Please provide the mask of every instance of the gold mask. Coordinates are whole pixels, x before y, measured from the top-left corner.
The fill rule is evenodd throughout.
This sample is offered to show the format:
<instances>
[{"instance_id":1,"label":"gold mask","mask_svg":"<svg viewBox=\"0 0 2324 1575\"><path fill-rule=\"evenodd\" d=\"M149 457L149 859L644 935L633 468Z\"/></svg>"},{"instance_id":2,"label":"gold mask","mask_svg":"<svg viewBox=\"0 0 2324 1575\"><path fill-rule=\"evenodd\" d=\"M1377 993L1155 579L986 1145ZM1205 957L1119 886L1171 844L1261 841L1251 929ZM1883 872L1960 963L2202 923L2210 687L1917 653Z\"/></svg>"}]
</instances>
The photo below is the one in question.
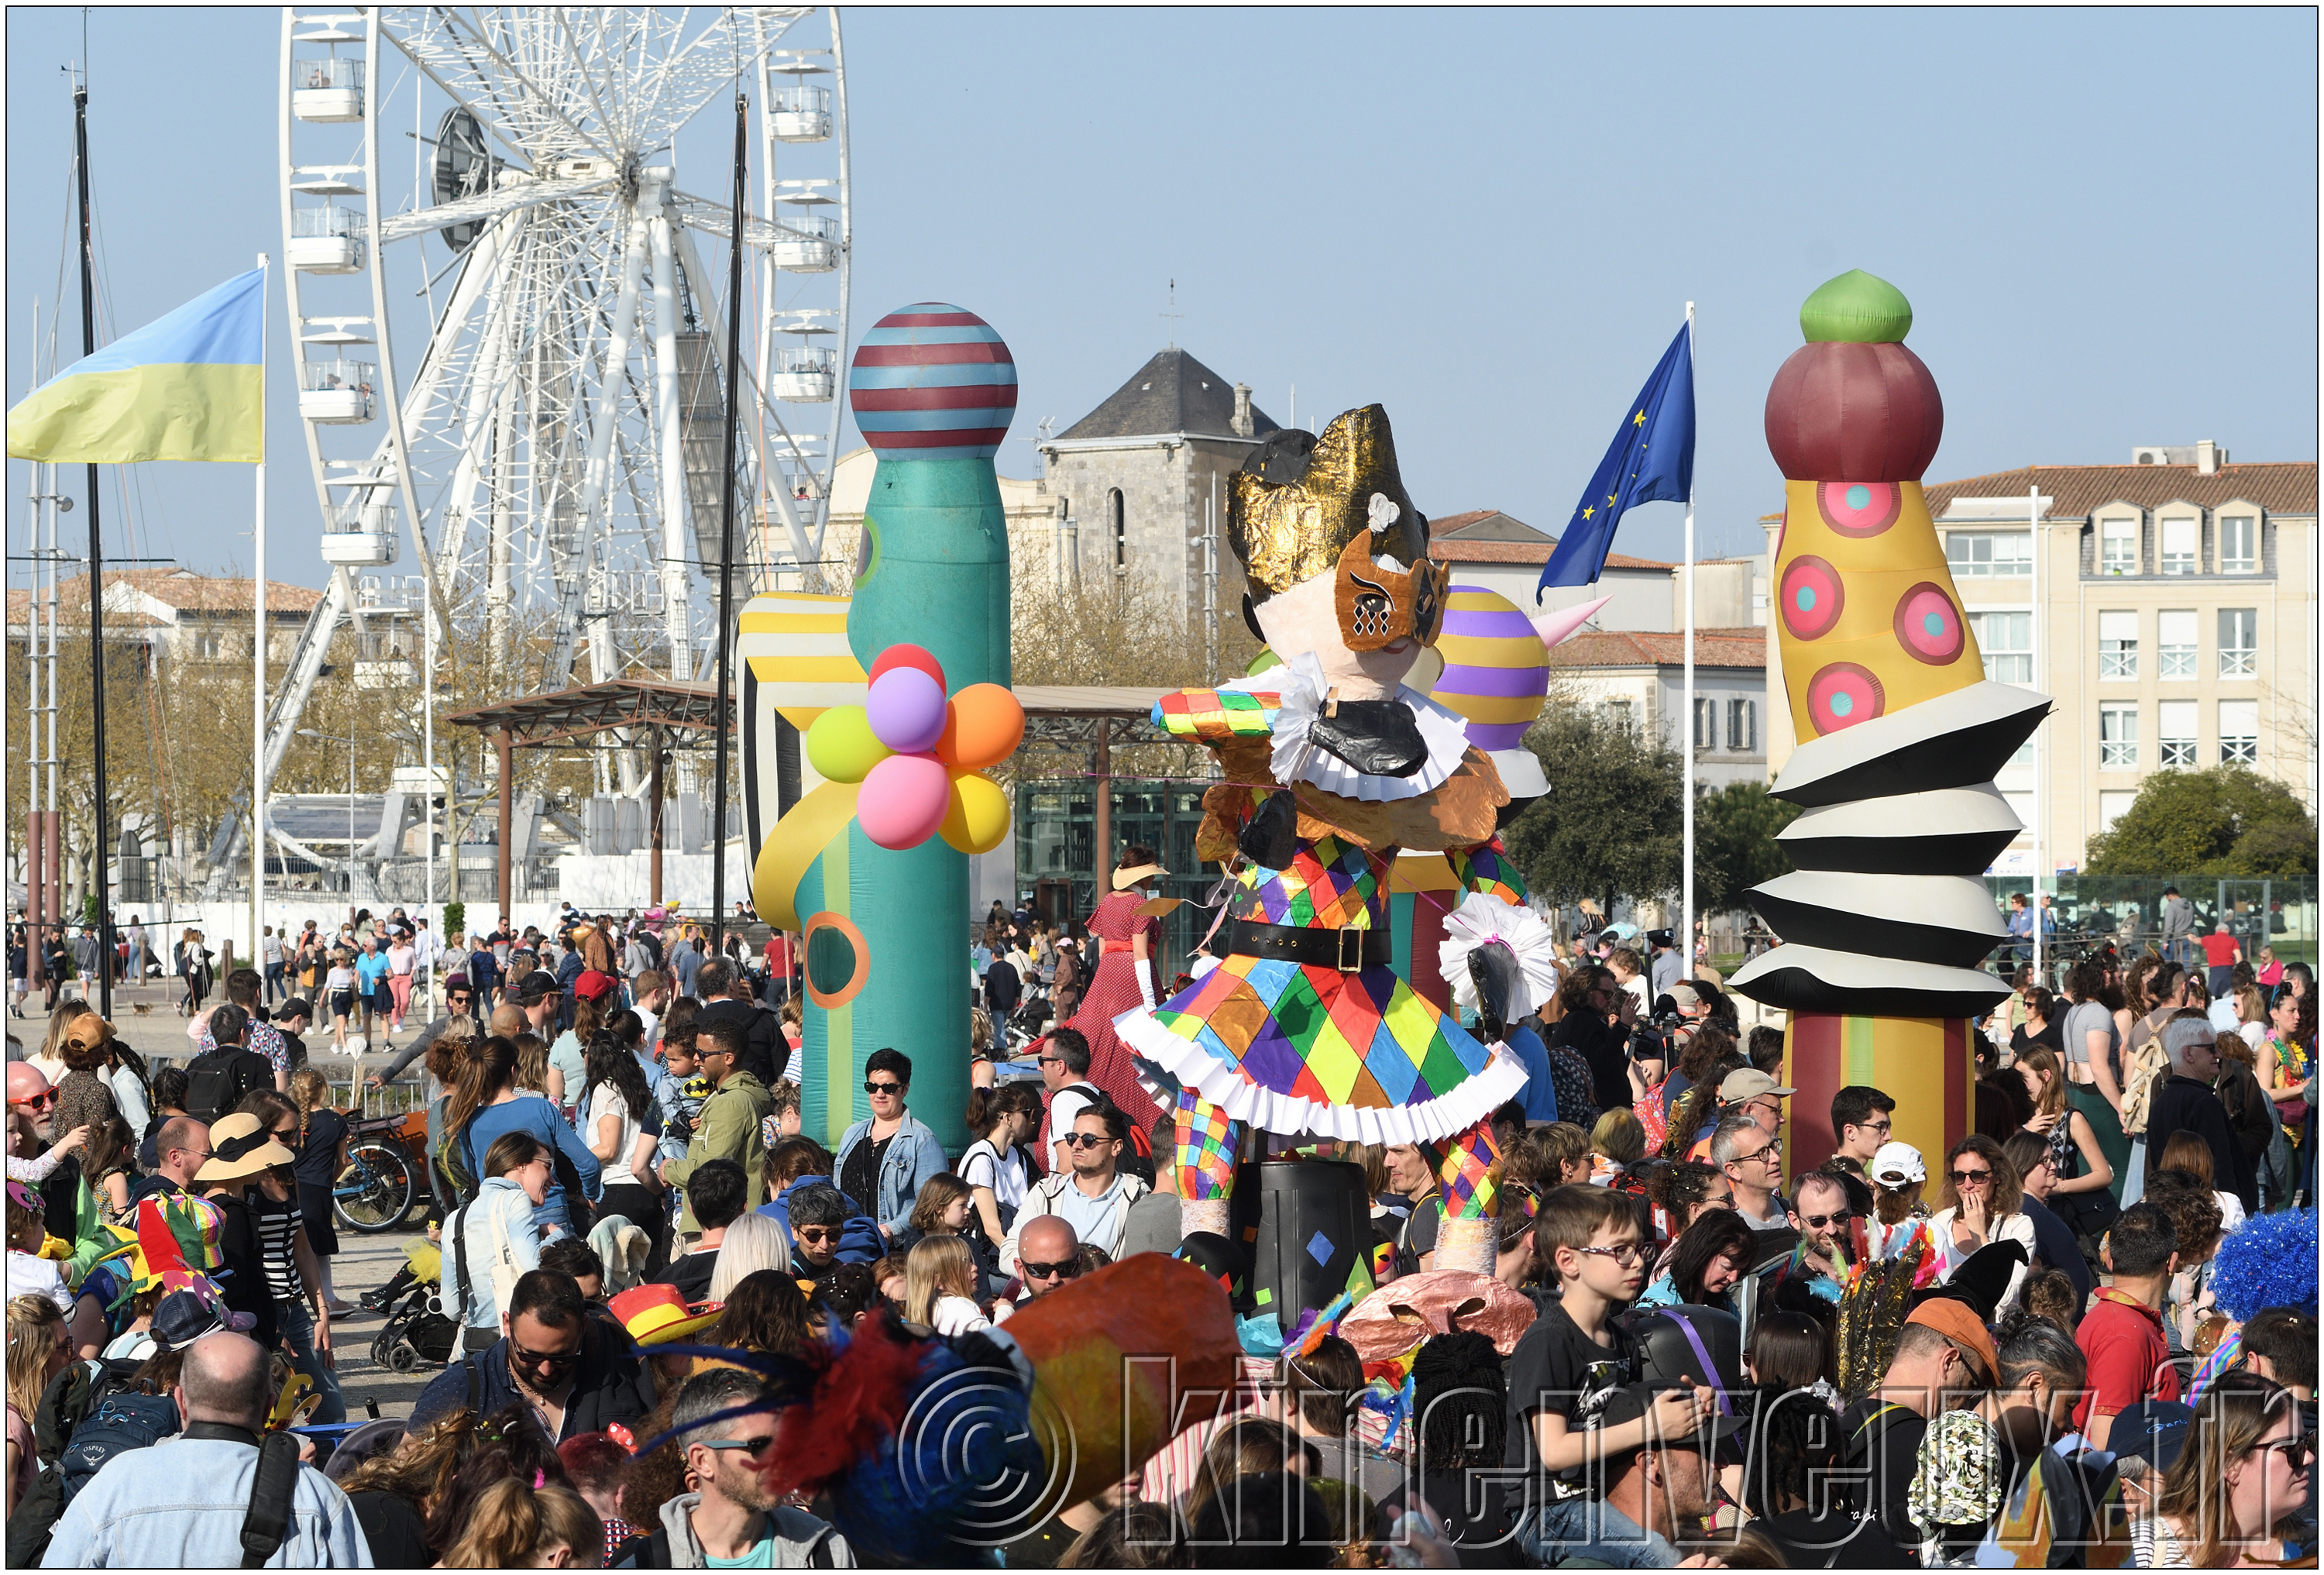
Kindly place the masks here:
<instances>
[{"instance_id":1,"label":"gold mask","mask_svg":"<svg viewBox=\"0 0 2324 1575\"><path fill-rule=\"evenodd\" d=\"M1412 576L1424 564L1427 549L1427 521L1407 497L1397 471L1389 424L1382 407L1372 405L1342 413L1306 447L1304 433L1277 433L1230 479L1227 528L1229 545L1244 566L1253 600L1259 603L1338 566L1384 588L1391 576ZM1396 507L1394 520L1378 534L1370 530L1375 494ZM1400 568L1387 572L1368 566L1374 555L1395 557ZM1417 598L1408 594L1388 597L1399 608L1410 608ZM1360 541L1356 564L1346 564L1348 549ZM1351 639L1357 649L1372 649L1395 636L1364 644ZM1441 568L1431 578L1441 586ZM1343 631L1353 632L1343 614Z\"/></svg>"}]
</instances>

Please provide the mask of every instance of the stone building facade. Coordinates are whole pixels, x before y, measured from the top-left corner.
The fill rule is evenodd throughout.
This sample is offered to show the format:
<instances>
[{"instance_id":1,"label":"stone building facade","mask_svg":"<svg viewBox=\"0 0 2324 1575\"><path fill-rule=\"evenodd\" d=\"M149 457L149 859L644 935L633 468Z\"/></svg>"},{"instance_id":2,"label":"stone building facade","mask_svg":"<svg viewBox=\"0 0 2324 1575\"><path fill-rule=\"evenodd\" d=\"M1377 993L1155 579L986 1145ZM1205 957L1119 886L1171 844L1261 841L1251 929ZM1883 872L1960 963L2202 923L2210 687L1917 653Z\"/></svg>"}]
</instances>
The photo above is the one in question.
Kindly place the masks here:
<instances>
[{"instance_id":1,"label":"stone building facade","mask_svg":"<svg viewBox=\"0 0 2324 1575\"><path fill-rule=\"evenodd\" d=\"M1244 589L1240 567L1226 543L1227 479L1277 424L1252 404L1248 387L1230 382L1182 349L1160 351L1102 404L1063 433L1038 445L1044 462L1043 485L1058 511L1045 572L1086 588L1110 577L1149 573L1193 611L1213 606L1229 621L1237 616ZM1019 566L1021 575L1044 573L1043 566L1028 560Z\"/></svg>"}]
</instances>

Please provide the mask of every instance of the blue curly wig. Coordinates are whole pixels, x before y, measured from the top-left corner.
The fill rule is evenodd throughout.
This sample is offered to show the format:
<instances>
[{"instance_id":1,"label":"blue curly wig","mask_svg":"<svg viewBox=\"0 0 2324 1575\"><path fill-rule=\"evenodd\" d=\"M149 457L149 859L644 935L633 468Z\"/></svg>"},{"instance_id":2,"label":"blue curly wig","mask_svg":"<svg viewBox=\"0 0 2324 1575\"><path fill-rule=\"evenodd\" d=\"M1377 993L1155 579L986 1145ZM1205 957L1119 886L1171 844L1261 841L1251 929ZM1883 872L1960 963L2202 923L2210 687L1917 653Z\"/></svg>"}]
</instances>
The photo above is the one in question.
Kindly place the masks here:
<instances>
[{"instance_id":1,"label":"blue curly wig","mask_svg":"<svg viewBox=\"0 0 2324 1575\"><path fill-rule=\"evenodd\" d=\"M2318 1257L2319 1216L2313 1209L2259 1214L2224 1239L2218 1251L2210 1281L2217 1304L2240 1322L2265 1307L2292 1306L2314 1316L2319 1309Z\"/></svg>"}]
</instances>

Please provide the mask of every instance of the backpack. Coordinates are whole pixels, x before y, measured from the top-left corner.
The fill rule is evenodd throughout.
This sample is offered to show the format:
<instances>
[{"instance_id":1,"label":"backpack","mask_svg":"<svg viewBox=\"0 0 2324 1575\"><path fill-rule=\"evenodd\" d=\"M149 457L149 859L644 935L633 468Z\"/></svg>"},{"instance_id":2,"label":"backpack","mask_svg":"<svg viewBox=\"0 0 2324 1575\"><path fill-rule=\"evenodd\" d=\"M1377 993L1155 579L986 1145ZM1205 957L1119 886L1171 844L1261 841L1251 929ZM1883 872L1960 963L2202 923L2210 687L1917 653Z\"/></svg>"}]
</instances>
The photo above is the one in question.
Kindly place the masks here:
<instances>
[{"instance_id":1,"label":"backpack","mask_svg":"<svg viewBox=\"0 0 2324 1575\"><path fill-rule=\"evenodd\" d=\"M2146 1131L2155 1090L2169 1077L2171 1069L2160 1033L2149 1036L2132 1055L2124 1076L2122 1114L2124 1129L2132 1137L2142 1137Z\"/></svg>"},{"instance_id":2,"label":"backpack","mask_svg":"<svg viewBox=\"0 0 2324 1575\"><path fill-rule=\"evenodd\" d=\"M66 1505L110 1459L131 1449L147 1448L180 1430L176 1408L170 1397L124 1391L106 1396L72 1434L71 1441L58 1464L62 1478L63 1501Z\"/></svg>"},{"instance_id":3,"label":"backpack","mask_svg":"<svg viewBox=\"0 0 2324 1575\"><path fill-rule=\"evenodd\" d=\"M258 1085L252 1069L253 1063L264 1069L264 1060L237 1045L220 1045L196 1057L188 1066L189 1090L185 1108L187 1114L211 1126L234 1110L246 1094Z\"/></svg>"},{"instance_id":4,"label":"backpack","mask_svg":"<svg viewBox=\"0 0 2324 1575\"><path fill-rule=\"evenodd\" d=\"M36 1455L43 1466L6 1523L6 1565L14 1569L38 1567L49 1544L56 1521L96 1466L78 1473L68 1486L67 1458L84 1423L115 1396L135 1395L129 1377L143 1363L118 1359L76 1361L52 1379L43 1393L32 1421ZM169 1431L174 1431L174 1407Z\"/></svg>"}]
</instances>

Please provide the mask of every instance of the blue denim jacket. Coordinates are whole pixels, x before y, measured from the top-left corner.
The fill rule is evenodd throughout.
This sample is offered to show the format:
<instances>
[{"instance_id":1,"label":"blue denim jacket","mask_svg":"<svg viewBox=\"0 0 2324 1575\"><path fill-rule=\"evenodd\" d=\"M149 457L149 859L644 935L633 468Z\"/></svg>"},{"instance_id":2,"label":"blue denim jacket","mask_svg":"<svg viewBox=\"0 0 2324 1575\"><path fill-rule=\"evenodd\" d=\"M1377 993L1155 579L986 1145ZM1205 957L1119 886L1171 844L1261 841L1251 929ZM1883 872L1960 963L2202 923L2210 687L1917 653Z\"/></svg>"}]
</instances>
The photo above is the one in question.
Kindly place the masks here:
<instances>
[{"instance_id":1,"label":"blue denim jacket","mask_svg":"<svg viewBox=\"0 0 2324 1575\"><path fill-rule=\"evenodd\" d=\"M907 1226L919 1189L929 1177L949 1171L948 1157L931 1129L907 1112L885 1153L880 1172L873 1211L878 1222L891 1233ZM872 1124L868 1119L849 1127L835 1155L834 1181L842 1174L853 1148L866 1138Z\"/></svg>"},{"instance_id":2,"label":"blue denim jacket","mask_svg":"<svg viewBox=\"0 0 2324 1575\"><path fill-rule=\"evenodd\" d=\"M92 1477L60 1515L42 1563L45 1568L236 1568L242 1561L241 1529L249 1509L259 1451L254 1445L225 1439L176 1438L116 1456ZM297 1472L288 1534L265 1568L369 1568L374 1561L348 1498L320 1470L302 1464Z\"/></svg>"}]
</instances>

